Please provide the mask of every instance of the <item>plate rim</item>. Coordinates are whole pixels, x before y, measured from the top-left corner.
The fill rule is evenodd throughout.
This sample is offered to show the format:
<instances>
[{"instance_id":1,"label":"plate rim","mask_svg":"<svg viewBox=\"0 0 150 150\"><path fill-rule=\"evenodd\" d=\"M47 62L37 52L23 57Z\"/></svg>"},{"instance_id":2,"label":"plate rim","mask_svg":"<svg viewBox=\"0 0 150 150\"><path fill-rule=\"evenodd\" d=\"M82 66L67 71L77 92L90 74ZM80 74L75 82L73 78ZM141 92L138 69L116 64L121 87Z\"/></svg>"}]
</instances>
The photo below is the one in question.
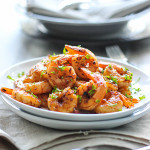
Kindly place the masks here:
<instances>
[{"instance_id":1,"label":"plate rim","mask_svg":"<svg viewBox=\"0 0 150 150\"><path fill-rule=\"evenodd\" d=\"M146 114L146 113L150 112L150 104L146 106L137 112L135 112L129 116L121 118L119 118L112 120L95 121L89 122L85 122L80 121L80 122L64 120L59 120L47 118L42 117L33 115L33 114L28 113L23 111L12 103L7 100L8 99L4 99L2 100L5 105L7 105L8 108L19 116L31 122L44 126L56 129L71 130L80 130L95 129L96 126L96 129L107 129L116 127L121 126L134 121L140 118ZM105 126L107 122L107 125L109 121L109 124L106 128ZM51 125L52 124L57 124L57 126ZM71 128L72 126L73 123L74 125L73 129ZM47 123L45 125L45 121L48 122L48 126ZM66 124L65 125L67 124L67 126L61 126ZM70 127L68 128L68 123ZM34 119L30 118L33 117L34 117ZM60 126L60 121L61 123L62 125L61 125ZM17 110L17 114L16 112ZM38 123L37 121L38 119Z\"/></svg>"}]
</instances>

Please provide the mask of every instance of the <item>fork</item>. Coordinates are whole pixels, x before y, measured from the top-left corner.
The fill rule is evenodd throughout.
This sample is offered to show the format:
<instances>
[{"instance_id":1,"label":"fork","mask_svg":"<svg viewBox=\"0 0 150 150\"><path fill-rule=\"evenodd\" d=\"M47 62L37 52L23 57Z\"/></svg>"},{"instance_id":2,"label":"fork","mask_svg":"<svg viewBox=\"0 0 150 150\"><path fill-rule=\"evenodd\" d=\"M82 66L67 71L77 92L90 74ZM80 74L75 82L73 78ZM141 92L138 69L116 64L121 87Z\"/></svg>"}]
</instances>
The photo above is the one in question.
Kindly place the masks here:
<instances>
[{"instance_id":1,"label":"fork","mask_svg":"<svg viewBox=\"0 0 150 150\"><path fill-rule=\"evenodd\" d=\"M126 62L124 63L128 63L128 59L118 45L116 45L112 46L106 47L106 52L108 57L121 61Z\"/></svg>"}]
</instances>

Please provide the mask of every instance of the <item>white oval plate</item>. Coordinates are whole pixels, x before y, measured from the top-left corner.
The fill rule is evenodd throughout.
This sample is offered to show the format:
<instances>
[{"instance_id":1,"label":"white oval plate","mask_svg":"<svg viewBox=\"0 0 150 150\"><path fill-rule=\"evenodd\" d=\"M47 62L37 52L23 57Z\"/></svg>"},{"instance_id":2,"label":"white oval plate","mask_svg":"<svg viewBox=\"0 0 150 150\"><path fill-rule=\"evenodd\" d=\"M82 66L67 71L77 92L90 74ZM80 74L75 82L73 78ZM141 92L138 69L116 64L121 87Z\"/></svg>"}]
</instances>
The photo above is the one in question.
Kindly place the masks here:
<instances>
[{"instance_id":1,"label":"white oval plate","mask_svg":"<svg viewBox=\"0 0 150 150\"><path fill-rule=\"evenodd\" d=\"M141 77L141 79L138 83L140 87L143 91L143 95L144 93L146 95L146 99L143 100L137 104L133 108L129 109L124 109L121 111L112 113L100 114L80 114L64 113L51 111L39 108L32 107L17 101L9 97L7 94L1 93L2 98L4 98L4 97L15 104L18 108L20 108L25 111L33 114L36 115L49 118L64 120L87 121L103 120L114 119L124 117L130 115L134 112L137 111L149 103L149 99L150 95L148 89L150 88L150 84L149 85L148 82L150 83L149 79L149 76L147 75L139 69L128 64L124 64L112 59L99 57L97 58L103 61L115 62L116 63L122 65L126 67L132 72L133 72L133 78L134 82L137 78ZM17 74L23 71L28 72L30 68L42 59L43 57L42 58L38 58L22 62L15 65L6 70L0 77L0 87L5 87L14 88L14 85L12 81L6 78L8 74L14 78L17 78Z\"/></svg>"},{"instance_id":2,"label":"white oval plate","mask_svg":"<svg viewBox=\"0 0 150 150\"><path fill-rule=\"evenodd\" d=\"M97 121L92 121L88 122L82 121L81 122L77 121L72 121L58 120L47 118L41 117L25 112L17 107L7 99L5 97L2 102L10 109L18 115L23 118L34 123L44 126L56 129L69 130L82 130L99 129L105 129L117 127L131 122L135 120L136 120L144 115L149 112L150 112L150 105L148 105L142 109L138 111L133 113L132 115L118 119L111 120Z\"/></svg>"}]
</instances>

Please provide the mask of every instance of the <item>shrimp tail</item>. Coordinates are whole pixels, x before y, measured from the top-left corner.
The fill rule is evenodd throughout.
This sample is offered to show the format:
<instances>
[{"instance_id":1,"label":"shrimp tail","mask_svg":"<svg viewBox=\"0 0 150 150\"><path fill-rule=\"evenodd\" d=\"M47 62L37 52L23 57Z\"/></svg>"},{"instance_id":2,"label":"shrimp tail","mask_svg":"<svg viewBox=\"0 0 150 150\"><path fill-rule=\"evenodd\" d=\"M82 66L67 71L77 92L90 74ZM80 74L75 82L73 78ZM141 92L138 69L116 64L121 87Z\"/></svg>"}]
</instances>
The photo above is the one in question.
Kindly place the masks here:
<instances>
[{"instance_id":1,"label":"shrimp tail","mask_svg":"<svg viewBox=\"0 0 150 150\"><path fill-rule=\"evenodd\" d=\"M1 92L7 94L12 95L12 91L14 90L9 88L3 87L1 88Z\"/></svg>"},{"instance_id":2,"label":"shrimp tail","mask_svg":"<svg viewBox=\"0 0 150 150\"><path fill-rule=\"evenodd\" d=\"M85 68L81 68L81 69L86 76L90 79L94 81L96 83L98 84L96 85L101 85L103 83L106 87L106 83L104 79L100 73L96 72L94 72L94 73L89 70Z\"/></svg>"}]
</instances>

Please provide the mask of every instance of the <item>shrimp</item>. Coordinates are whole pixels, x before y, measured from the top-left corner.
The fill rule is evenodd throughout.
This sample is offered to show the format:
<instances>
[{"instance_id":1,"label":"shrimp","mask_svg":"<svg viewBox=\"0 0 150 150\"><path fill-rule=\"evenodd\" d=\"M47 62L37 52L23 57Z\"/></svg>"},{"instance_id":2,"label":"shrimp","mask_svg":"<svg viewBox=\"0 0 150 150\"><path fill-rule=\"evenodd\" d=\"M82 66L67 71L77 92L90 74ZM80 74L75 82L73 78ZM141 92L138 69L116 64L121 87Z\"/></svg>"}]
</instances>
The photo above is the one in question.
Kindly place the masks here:
<instances>
[{"instance_id":1,"label":"shrimp","mask_svg":"<svg viewBox=\"0 0 150 150\"><path fill-rule=\"evenodd\" d=\"M66 50L68 50L68 54L72 55L76 54L75 57L72 58L72 65L75 70L75 71L80 78L83 79L87 79L87 77L86 77L81 69L82 68L86 68L93 72L96 72L98 68L98 63L97 59L93 53L89 50L84 48L75 46L65 45Z\"/></svg>"},{"instance_id":2,"label":"shrimp","mask_svg":"<svg viewBox=\"0 0 150 150\"><path fill-rule=\"evenodd\" d=\"M24 90L26 91L34 93L32 94L37 94L50 93L52 89L52 88L48 81L38 81L40 82L28 83L24 83L23 87L20 88Z\"/></svg>"},{"instance_id":3,"label":"shrimp","mask_svg":"<svg viewBox=\"0 0 150 150\"><path fill-rule=\"evenodd\" d=\"M77 80L75 83L75 87L78 87L83 84L87 82L82 80Z\"/></svg>"},{"instance_id":4,"label":"shrimp","mask_svg":"<svg viewBox=\"0 0 150 150\"><path fill-rule=\"evenodd\" d=\"M60 89L63 89L67 87L73 87L73 86L76 81L76 74L72 66L69 66L59 65L58 61L59 63L60 59L59 58L55 60L50 63L49 64L47 70L49 82L50 83L52 87L56 87L55 86Z\"/></svg>"},{"instance_id":5,"label":"shrimp","mask_svg":"<svg viewBox=\"0 0 150 150\"><path fill-rule=\"evenodd\" d=\"M49 98L48 99L48 108L52 111L64 112L68 113L72 113L77 106L77 97L74 93L74 91L70 89L70 87L66 88L61 92L54 93L50 94Z\"/></svg>"},{"instance_id":6,"label":"shrimp","mask_svg":"<svg viewBox=\"0 0 150 150\"><path fill-rule=\"evenodd\" d=\"M135 106L134 105L133 101L132 103L131 100L122 94L120 94L120 98L123 102L123 105L128 108Z\"/></svg>"},{"instance_id":7,"label":"shrimp","mask_svg":"<svg viewBox=\"0 0 150 150\"><path fill-rule=\"evenodd\" d=\"M78 99L79 101L78 106L79 104L79 109L86 110L93 110L104 97L106 93L107 88L106 85L106 84L103 78L99 72L93 73L90 71L84 68L81 68L85 75L90 79L91 79L90 81L84 84L82 84L78 87L77 92Z\"/></svg>"},{"instance_id":8,"label":"shrimp","mask_svg":"<svg viewBox=\"0 0 150 150\"><path fill-rule=\"evenodd\" d=\"M26 92L26 91L19 89L15 88L14 90L13 88L12 95L11 97L16 100L25 104L36 107L40 107L41 103L41 102L36 95L31 94Z\"/></svg>"},{"instance_id":9,"label":"shrimp","mask_svg":"<svg viewBox=\"0 0 150 150\"><path fill-rule=\"evenodd\" d=\"M33 81L36 82L41 81L45 79L48 79L48 76L46 72L47 68L47 67L42 64L44 63L39 62L41 63L38 63L34 66L31 68L29 72L30 72L30 76L31 76Z\"/></svg>"},{"instance_id":10,"label":"shrimp","mask_svg":"<svg viewBox=\"0 0 150 150\"><path fill-rule=\"evenodd\" d=\"M107 94L104 99L100 102L96 108L94 109L96 113L107 113L116 112L122 110L123 104L122 100L121 100L119 92L115 91L112 91L108 93Z\"/></svg>"},{"instance_id":11,"label":"shrimp","mask_svg":"<svg viewBox=\"0 0 150 150\"><path fill-rule=\"evenodd\" d=\"M6 94L12 95L12 91L14 90L9 88L3 87L1 88L1 92L2 92Z\"/></svg>"},{"instance_id":12,"label":"shrimp","mask_svg":"<svg viewBox=\"0 0 150 150\"><path fill-rule=\"evenodd\" d=\"M119 65L114 64L116 65L112 64L113 65L109 64L107 67L106 66L103 74L105 79L106 77L108 81L109 78L109 81L117 84L118 85L118 89L123 88L128 88L130 85L132 81L132 74L128 71L123 71L123 67L122 69Z\"/></svg>"},{"instance_id":13,"label":"shrimp","mask_svg":"<svg viewBox=\"0 0 150 150\"><path fill-rule=\"evenodd\" d=\"M46 108L48 108L48 101L49 93L45 93L43 94L37 95L37 96L41 101L41 107Z\"/></svg>"}]
</instances>

